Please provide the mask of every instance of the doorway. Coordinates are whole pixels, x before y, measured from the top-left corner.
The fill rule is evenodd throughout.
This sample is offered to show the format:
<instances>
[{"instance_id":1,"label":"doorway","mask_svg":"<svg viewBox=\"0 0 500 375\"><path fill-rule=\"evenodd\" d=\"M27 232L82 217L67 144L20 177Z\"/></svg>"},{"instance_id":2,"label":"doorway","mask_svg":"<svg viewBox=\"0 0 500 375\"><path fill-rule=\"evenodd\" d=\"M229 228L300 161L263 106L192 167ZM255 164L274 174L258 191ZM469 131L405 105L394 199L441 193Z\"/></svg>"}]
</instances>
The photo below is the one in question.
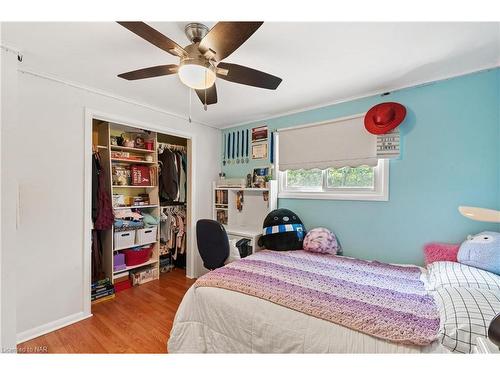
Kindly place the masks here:
<instances>
[{"instance_id":1,"label":"doorway","mask_svg":"<svg viewBox=\"0 0 500 375\"><path fill-rule=\"evenodd\" d=\"M88 111L86 124L91 130L86 143L91 151L86 166L87 185L85 201L92 218L86 225L86 249L91 249L90 256L86 256L84 281L86 288L84 303L85 309L90 313L92 300L106 298L119 298L119 293L128 278L131 288L156 279L173 268L180 269L189 278L194 277L193 234L193 172L194 168L193 147L194 140L192 135L172 130L121 119ZM161 155L165 150L174 155L169 165L163 165L164 171L168 171L172 166L176 167L178 191L175 196L161 193L164 186L160 186L161 164L165 163L165 157ZM95 193L99 191L109 197L114 222L107 227L95 226L96 212ZM99 163L100 171L96 174L96 158ZM137 173L142 180L137 181ZM171 185L167 192L172 193Z\"/></svg>"}]
</instances>

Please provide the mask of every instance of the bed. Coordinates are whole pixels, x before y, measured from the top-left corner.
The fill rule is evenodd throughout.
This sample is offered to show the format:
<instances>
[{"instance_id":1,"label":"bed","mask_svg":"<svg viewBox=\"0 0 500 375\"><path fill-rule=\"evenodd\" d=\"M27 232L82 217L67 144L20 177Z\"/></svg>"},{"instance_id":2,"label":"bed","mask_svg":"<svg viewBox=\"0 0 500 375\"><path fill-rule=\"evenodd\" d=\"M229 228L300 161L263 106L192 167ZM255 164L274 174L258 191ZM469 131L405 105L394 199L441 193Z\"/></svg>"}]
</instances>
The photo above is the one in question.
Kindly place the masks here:
<instances>
[{"instance_id":1,"label":"bed","mask_svg":"<svg viewBox=\"0 0 500 375\"><path fill-rule=\"evenodd\" d=\"M463 280L451 281L451 285L442 285L443 271L456 275L458 270L449 267L448 262L437 262L446 264L442 267L434 269L433 275L429 275L425 269L420 269L420 280L425 289L425 295L419 291L423 299L430 295L436 302L436 309L439 315L435 338L426 344L415 345L404 342L391 341L377 336L373 329L369 334L361 329L353 329L344 323L339 324L290 307L261 293L258 288L251 293L233 290L220 283L227 275L217 280L217 276L212 272L199 279L206 281L193 285L187 292L177 312L168 344L168 352L173 353L426 353L473 352L474 338L478 332L468 333L467 339L457 336L457 332L463 335L464 327L450 327L449 322L459 322L455 313L450 310L448 298L457 292L463 297L463 289L470 290L486 286L469 285L467 281L463 286ZM481 293L491 311L481 311L479 315L483 317L483 326L487 326L489 317L500 311L500 280L488 276L487 285L488 290L482 289ZM267 254L256 254L247 259L225 266L221 273L243 267L241 262L247 262L244 267L253 262L260 266L259 259ZM327 264L332 259L353 259L351 258L314 254L306 254L307 259L319 259ZM347 280L355 278L357 269L353 265L346 274ZM467 311L469 331L478 324L470 321L471 311ZM280 252L280 256L285 256L289 253L297 258L302 256L300 252ZM210 285L211 278L219 283L216 287ZM479 276L464 276L466 280ZM455 288L451 293L448 288ZM278 272L272 268L272 273ZM443 277L449 281L450 277Z\"/></svg>"}]
</instances>

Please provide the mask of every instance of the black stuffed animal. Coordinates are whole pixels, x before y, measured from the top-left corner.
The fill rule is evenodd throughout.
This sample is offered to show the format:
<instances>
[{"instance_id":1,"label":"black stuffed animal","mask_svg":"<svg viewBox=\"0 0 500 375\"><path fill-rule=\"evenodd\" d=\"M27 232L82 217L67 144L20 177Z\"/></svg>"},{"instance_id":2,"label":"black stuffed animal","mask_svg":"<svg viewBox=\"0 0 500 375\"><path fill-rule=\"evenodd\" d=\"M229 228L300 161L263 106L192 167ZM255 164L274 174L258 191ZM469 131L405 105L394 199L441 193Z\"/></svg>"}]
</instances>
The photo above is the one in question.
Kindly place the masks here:
<instances>
[{"instance_id":1,"label":"black stuffed animal","mask_svg":"<svg viewBox=\"0 0 500 375\"><path fill-rule=\"evenodd\" d=\"M269 250L276 250L281 251L302 249L303 241L305 234L305 229L301 220L295 213L287 209L277 209L269 213L264 220L263 229L263 234L259 239L258 244L259 246Z\"/></svg>"}]
</instances>

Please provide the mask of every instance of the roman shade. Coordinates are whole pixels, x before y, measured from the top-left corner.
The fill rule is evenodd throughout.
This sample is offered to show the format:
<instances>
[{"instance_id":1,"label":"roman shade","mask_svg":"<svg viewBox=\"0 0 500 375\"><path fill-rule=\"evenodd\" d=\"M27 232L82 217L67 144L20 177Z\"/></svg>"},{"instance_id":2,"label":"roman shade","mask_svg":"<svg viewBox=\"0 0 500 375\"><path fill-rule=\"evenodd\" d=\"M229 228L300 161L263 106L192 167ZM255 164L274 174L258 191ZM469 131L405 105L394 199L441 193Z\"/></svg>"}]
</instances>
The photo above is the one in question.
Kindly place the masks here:
<instances>
[{"instance_id":1,"label":"roman shade","mask_svg":"<svg viewBox=\"0 0 500 375\"><path fill-rule=\"evenodd\" d=\"M364 129L363 115L356 117L320 123L302 127L284 129L278 131L278 152L279 170L312 169L340 168L346 166L355 167L363 165L376 166L378 162L376 155L376 147L377 137L369 133Z\"/></svg>"}]
</instances>

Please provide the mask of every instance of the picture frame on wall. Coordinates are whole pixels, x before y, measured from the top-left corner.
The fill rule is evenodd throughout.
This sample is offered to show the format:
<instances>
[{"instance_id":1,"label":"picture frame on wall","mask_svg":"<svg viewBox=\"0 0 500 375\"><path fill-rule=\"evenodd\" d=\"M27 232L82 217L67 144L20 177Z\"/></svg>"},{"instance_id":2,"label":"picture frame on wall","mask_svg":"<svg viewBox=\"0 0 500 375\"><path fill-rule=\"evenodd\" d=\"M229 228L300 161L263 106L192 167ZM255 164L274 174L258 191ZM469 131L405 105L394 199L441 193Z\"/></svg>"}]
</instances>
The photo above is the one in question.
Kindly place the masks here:
<instances>
[{"instance_id":1,"label":"picture frame on wall","mask_svg":"<svg viewBox=\"0 0 500 375\"><path fill-rule=\"evenodd\" d=\"M260 168L255 168L253 169L252 182L252 187L259 188L265 188L266 186L266 181L269 177L269 167L262 167Z\"/></svg>"},{"instance_id":2,"label":"picture frame on wall","mask_svg":"<svg viewBox=\"0 0 500 375\"><path fill-rule=\"evenodd\" d=\"M268 155L268 146L267 139L266 141L252 144L252 159L255 160L263 159L267 159Z\"/></svg>"},{"instance_id":3,"label":"picture frame on wall","mask_svg":"<svg viewBox=\"0 0 500 375\"><path fill-rule=\"evenodd\" d=\"M268 129L267 125L263 125L258 127L252 128L252 143L263 141L268 139Z\"/></svg>"}]
</instances>

